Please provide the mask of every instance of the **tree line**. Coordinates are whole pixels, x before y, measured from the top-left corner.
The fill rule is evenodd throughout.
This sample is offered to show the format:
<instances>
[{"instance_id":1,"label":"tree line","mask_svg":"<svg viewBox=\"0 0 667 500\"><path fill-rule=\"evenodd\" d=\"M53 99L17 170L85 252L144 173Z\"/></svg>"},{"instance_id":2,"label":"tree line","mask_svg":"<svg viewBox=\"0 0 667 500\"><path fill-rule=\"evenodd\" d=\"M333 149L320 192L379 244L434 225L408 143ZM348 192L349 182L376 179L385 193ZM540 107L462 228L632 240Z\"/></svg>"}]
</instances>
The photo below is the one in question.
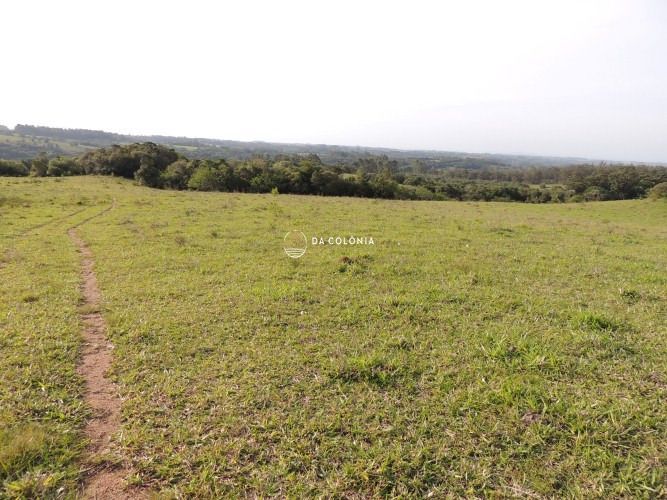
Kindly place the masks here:
<instances>
[{"instance_id":1,"label":"tree line","mask_svg":"<svg viewBox=\"0 0 667 500\"><path fill-rule=\"evenodd\" d=\"M0 160L0 176L27 176L110 175L133 179L145 186L164 189L264 193L281 193L425 200L512 201L536 203L630 199L646 197L653 189L657 194L667 190L667 168L619 165L581 165L561 167L523 168L449 168L437 170L425 168L417 163L406 166L384 155L359 158L349 165L327 165L315 154L291 155L260 155L247 159L190 159L165 146L147 142L127 145L115 145L90 151L78 157L49 157L42 153L31 160Z\"/></svg>"}]
</instances>

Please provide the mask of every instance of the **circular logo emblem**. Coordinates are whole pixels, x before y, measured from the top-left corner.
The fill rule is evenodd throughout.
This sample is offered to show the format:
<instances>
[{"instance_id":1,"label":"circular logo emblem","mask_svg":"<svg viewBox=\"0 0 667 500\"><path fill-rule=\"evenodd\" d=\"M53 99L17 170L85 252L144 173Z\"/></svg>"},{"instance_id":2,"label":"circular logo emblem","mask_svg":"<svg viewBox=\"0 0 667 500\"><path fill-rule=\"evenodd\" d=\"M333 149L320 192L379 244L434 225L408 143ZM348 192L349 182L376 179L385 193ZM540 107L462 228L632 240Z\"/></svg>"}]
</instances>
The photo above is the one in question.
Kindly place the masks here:
<instances>
[{"instance_id":1,"label":"circular logo emblem","mask_svg":"<svg viewBox=\"0 0 667 500\"><path fill-rule=\"evenodd\" d=\"M283 245L286 255L293 259L299 258L305 254L307 247L307 239L304 232L294 230L287 233L284 238L284 243Z\"/></svg>"}]
</instances>

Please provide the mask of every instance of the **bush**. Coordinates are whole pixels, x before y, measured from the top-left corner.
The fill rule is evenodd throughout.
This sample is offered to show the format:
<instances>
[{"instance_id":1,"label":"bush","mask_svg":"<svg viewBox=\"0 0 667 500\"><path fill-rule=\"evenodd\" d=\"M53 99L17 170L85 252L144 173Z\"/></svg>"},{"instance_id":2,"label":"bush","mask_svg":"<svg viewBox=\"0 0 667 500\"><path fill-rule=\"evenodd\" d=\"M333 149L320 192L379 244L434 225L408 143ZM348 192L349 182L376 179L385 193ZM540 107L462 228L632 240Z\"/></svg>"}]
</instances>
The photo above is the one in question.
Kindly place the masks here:
<instances>
[{"instance_id":1,"label":"bush","mask_svg":"<svg viewBox=\"0 0 667 500\"><path fill-rule=\"evenodd\" d=\"M49 160L46 175L51 176L79 175L83 174L83 170L76 160L75 158L60 157Z\"/></svg>"},{"instance_id":2,"label":"bush","mask_svg":"<svg viewBox=\"0 0 667 500\"><path fill-rule=\"evenodd\" d=\"M587 188L583 194L584 201L602 201L607 200L611 198L608 192L603 188L596 186L592 186Z\"/></svg>"},{"instance_id":3,"label":"bush","mask_svg":"<svg viewBox=\"0 0 667 500\"><path fill-rule=\"evenodd\" d=\"M654 200L661 199L667 199L667 182L662 182L657 184L652 188L650 189L649 194L649 198Z\"/></svg>"},{"instance_id":4,"label":"bush","mask_svg":"<svg viewBox=\"0 0 667 500\"><path fill-rule=\"evenodd\" d=\"M196 167L196 162L184 159L180 159L168 166L162 176L162 182L164 186L168 188L182 190L188 188L188 183Z\"/></svg>"},{"instance_id":5,"label":"bush","mask_svg":"<svg viewBox=\"0 0 667 500\"><path fill-rule=\"evenodd\" d=\"M143 157L140 162L140 168L135 173L135 179L141 184L150 187L158 188L162 186L161 170L156 165L152 158L148 157Z\"/></svg>"},{"instance_id":6,"label":"bush","mask_svg":"<svg viewBox=\"0 0 667 500\"><path fill-rule=\"evenodd\" d=\"M155 182L153 169L157 169L160 173L166 170L167 166L179 159L178 154L172 149L149 142L119 146L115 145L108 148L102 148L86 153L79 159L87 174L114 175L132 179L141 167L145 167L139 178L140 182Z\"/></svg>"},{"instance_id":7,"label":"bush","mask_svg":"<svg viewBox=\"0 0 667 500\"><path fill-rule=\"evenodd\" d=\"M46 176L47 174L48 165L49 161L46 154L42 153L37 157L32 160L30 170L30 174L34 176L41 177Z\"/></svg>"},{"instance_id":8,"label":"bush","mask_svg":"<svg viewBox=\"0 0 667 500\"><path fill-rule=\"evenodd\" d=\"M220 170L214 167L206 165L202 165L196 169L188 182L188 188L200 191L216 191L221 190L224 184Z\"/></svg>"},{"instance_id":9,"label":"bush","mask_svg":"<svg viewBox=\"0 0 667 500\"><path fill-rule=\"evenodd\" d=\"M15 160L0 160L0 176L9 176L13 177L22 176L26 176L29 174L29 170L23 162Z\"/></svg>"}]
</instances>

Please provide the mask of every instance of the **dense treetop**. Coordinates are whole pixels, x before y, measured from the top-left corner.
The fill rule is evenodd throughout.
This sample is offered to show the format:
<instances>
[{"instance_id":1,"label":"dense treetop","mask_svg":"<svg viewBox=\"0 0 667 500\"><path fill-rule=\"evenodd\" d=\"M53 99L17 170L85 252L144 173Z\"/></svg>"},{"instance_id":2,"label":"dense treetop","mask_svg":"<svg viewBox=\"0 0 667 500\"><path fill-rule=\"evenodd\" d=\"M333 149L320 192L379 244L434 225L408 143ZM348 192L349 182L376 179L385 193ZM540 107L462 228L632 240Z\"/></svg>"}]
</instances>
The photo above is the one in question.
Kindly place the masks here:
<instances>
[{"instance_id":1,"label":"dense treetop","mask_svg":"<svg viewBox=\"0 0 667 500\"><path fill-rule=\"evenodd\" d=\"M327 164L316 154L286 155L256 155L247 159L190 159L171 148L150 142L125 145L114 145L89 151L77 157L49 157L42 153L30 161L0 160L0 175L17 176L112 175L136 180L141 184L154 188L263 193L283 193L399 199L513 201L538 203L576 201L596 201L645 197L650 193L653 198L661 197L667 178L667 167L608 165L586 165L534 168L501 168L493 167L468 169L460 167L430 169L417 161L407 166L385 155L359 158L349 165Z\"/></svg>"}]
</instances>

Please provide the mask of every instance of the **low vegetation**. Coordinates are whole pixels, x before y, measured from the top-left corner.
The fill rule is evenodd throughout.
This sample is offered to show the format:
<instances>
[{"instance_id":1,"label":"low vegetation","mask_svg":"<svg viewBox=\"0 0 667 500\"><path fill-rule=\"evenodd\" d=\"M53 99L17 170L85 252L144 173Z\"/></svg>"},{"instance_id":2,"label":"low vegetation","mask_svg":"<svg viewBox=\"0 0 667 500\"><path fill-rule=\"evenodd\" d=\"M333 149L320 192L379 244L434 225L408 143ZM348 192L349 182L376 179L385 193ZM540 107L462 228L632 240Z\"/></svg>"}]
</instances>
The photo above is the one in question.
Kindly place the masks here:
<instances>
[{"instance_id":1,"label":"low vegetation","mask_svg":"<svg viewBox=\"0 0 667 500\"><path fill-rule=\"evenodd\" d=\"M667 199L667 182L662 182L655 185L650 189L649 194L650 199Z\"/></svg>"},{"instance_id":2,"label":"low vegetation","mask_svg":"<svg viewBox=\"0 0 667 500\"><path fill-rule=\"evenodd\" d=\"M116 208L77 229L91 248L103 301L100 308L115 347L113 373L123 397L123 427L114 439L112 456L128 456L137 475L128 479L168 498L278 497L496 497L664 497L667 465L667 251L667 212L663 201L636 200L554 205L458 202L422 202L146 189L119 177L0 178L0 280L0 497L74 497L86 410L75 366L80 346L78 257L65 235L67 227L85 220L116 199ZM310 246L301 259L289 259L281 249L285 232L294 228L310 235L372 235L375 246Z\"/></svg>"},{"instance_id":3,"label":"low vegetation","mask_svg":"<svg viewBox=\"0 0 667 500\"><path fill-rule=\"evenodd\" d=\"M80 326L78 322L79 282L78 259L64 230L97 210L97 203L107 199L103 190L89 189L86 196L70 189L58 192L58 178L47 181L3 179L0 184L0 360L0 498L72 498L82 474L77 460L83 448L80 432L89 411L82 403L82 381L75 370L80 344Z\"/></svg>"}]
</instances>

